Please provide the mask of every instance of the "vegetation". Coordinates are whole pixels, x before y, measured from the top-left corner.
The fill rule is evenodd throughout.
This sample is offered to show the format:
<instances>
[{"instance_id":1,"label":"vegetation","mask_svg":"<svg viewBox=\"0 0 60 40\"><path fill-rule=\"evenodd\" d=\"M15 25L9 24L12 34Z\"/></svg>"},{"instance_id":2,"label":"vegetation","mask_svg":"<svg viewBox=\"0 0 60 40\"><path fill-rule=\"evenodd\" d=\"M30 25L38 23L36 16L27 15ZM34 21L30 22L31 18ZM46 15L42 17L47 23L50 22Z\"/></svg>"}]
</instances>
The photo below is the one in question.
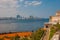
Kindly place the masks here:
<instances>
[{"instance_id":1,"label":"vegetation","mask_svg":"<svg viewBox=\"0 0 60 40\"><path fill-rule=\"evenodd\" d=\"M55 33L56 31L54 27L51 27L50 30L50 35L49 39L51 39Z\"/></svg>"},{"instance_id":2,"label":"vegetation","mask_svg":"<svg viewBox=\"0 0 60 40\"><path fill-rule=\"evenodd\" d=\"M60 26L59 21L57 24L53 25L54 26L50 28L50 35L49 39L51 39L56 32L60 30Z\"/></svg>"},{"instance_id":3,"label":"vegetation","mask_svg":"<svg viewBox=\"0 0 60 40\"><path fill-rule=\"evenodd\" d=\"M30 40L26 37L24 38L20 39L22 40Z\"/></svg>"},{"instance_id":4,"label":"vegetation","mask_svg":"<svg viewBox=\"0 0 60 40\"><path fill-rule=\"evenodd\" d=\"M37 30L37 31L32 34L32 40L40 40L42 37L44 33L44 30L40 29Z\"/></svg>"},{"instance_id":5,"label":"vegetation","mask_svg":"<svg viewBox=\"0 0 60 40\"><path fill-rule=\"evenodd\" d=\"M37 40L41 40L41 39L43 36L45 32L41 27L40 30L39 28L36 32L35 30L30 37L30 39L28 37L24 37L21 39L19 35L17 35L14 37L12 37L4 36L4 38L1 38L0 39L1 40L5 40L3 39L5 38L13 40ZM60 31L60 24L58 23L56 24L51 27L50 28L50 34L49 39L51 39L56 32L59 31Z\"/></svg>"},{"instance_id":6,"label":"vegetation","mask_svg":"<svg viewBox=\"0 0 60 40\"><path fill-rule=\"evenodd\" d=\"M0 40L3 40L4 38L12 40L39 40L41 39L45 31L41 28L37 30L38 31L33 32L31 36L29 37L22 37L22 39L21 39L19 35L15 34L17 35L15 37L11 37L5 36L2 38L0 38Z\"/></svg>"},{"instance_id":7,"label":"vegetation","mask_svg":"<svg viewBox=\"0 0 60 40\"><path fill-rule=\"evenodd\" d=\"M56 30L60 30L60 26L59 22L55 25L54 26L58 29Z\"/></svg>"},{"instance_id":8,"label":"vegetation","mask_svg":"<svg viewBox=\"0 0 60 40\"><path fill-rule=\"evenodd\" d=\"M0 40L5 40L2 38L0 38Z\"/></svg>"},{"instance_id":9,"label":"vegetation","mask_svg":"<svg viewBox=\"0 0 60 40\"><path fill-rule=\"evenodd\" d=\"M20 36L16 35L15 38L15 40L20 40Z\"/></svg>"}]
</instances>

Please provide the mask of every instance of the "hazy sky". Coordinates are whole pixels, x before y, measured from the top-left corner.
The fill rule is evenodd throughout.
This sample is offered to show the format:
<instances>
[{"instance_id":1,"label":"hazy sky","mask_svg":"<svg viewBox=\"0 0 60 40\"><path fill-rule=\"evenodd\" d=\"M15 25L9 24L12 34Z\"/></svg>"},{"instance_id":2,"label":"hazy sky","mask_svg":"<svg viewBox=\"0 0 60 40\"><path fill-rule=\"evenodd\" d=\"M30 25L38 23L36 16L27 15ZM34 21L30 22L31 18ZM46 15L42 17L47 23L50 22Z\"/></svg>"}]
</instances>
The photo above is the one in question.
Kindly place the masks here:
<instances>
[{"instance_id":1,"label":"hazy sky","mask_svg":"<svg viewBox=\"0 0 60 40\"><path fill-rule=\"evenodd\" d=\"M8 17L12 16L13 17L17 15L18 14L22 16L27 17L31 15L34 16L38 17L47 18L52 15L55 15L56 11L60 10L60 0L0 0L0 17Z\"/></svg>"}]
</instances>

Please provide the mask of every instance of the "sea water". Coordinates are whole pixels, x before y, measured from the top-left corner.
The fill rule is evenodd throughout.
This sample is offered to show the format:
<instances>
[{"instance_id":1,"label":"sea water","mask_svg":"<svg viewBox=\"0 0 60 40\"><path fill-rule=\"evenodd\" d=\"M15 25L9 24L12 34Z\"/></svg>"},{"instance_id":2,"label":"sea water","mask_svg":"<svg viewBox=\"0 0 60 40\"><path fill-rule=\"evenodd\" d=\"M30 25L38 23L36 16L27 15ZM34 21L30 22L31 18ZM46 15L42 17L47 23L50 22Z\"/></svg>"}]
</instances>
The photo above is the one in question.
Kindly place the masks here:
<instances>
[{"instance_id":1,"label":"sea water","mask_svg":"<svg viewBox=\"0 0 60 40\"><path fill-rule=\"evenodd\" d=\"M0 20L0 33L9 32L17 32L30 31L34 31L42 27L44 27L44 23L49 21L49 19L36 20L31 20L33 19L29 20L25 21L27 20Z\"/></svg>"}]
</instances>

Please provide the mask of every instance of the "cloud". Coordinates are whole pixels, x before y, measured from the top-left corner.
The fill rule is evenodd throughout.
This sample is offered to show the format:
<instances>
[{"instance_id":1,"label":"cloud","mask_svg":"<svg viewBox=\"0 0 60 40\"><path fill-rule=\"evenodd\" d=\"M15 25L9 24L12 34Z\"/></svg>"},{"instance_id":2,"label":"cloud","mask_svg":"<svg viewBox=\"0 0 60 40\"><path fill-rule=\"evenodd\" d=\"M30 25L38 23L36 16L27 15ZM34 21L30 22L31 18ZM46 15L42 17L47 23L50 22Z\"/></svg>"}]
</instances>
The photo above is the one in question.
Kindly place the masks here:
<instances>
[{"instance_id":1,"label":"cloud","mask_svg":"<svg viewBox=\"0 0 60 40\"><path fill-rule=\"evenodd\" d=\"M16 15L17 11L18 13L17 8L21 6L19 4L18 6L18 1L16 0L0 0L0 17L3 16L1 17L6 16L12 16Z\"/></svg>"},{"instance_id":2,"label":"cloud","mask_svg":"<svg viewBox=\"0 0 60 40\"><path fill-rule=\"evenodd\" d=\"M17 8L21 6L24 5L24 6L37 6L37 5L41 5L42 3L41 1L25 1L25 0L0 0L0 7L4 7L4 8L7 8L8 7L10 8L10 7L16 7ZM19 2L22 2L22 3ZM24 2L23 1L24 1ZM23 3L23 4L22 4ZM22 4L22 5L21 4Z\"/></svg>"},{"instance_id":3,"label":"cloud","mask_svg":"<svg viewBox=\"0 0 60 40\"><path fill-rule=\"evenodd\" d=\"M32 5L36 5L34 6L42 4L41 0L40 2L38 1L34 1L33 0Z\"/></svg>"},{"instance_id":4,"label":"cloud","mask_svg":"<svg viewBox=\"0 0 60 40\"><path fill-rule=\"evenodd\" d=\"M25 6L34 6L41 5L43 3L40 1L25 1Z\"/></svg>"},{"instance_id":5,"label":"cloud","mask_svg":"<svg viewBox=\"0 0 60 40\"><path fill-rule=\"evenodd\" d=\"M20 13L19 9L20 11L20 8L24 9L21 7L33 6L37 6L42 4L42 2L41 1L37 1L33 0L35 1L22 0L0 0L0 18L2 16L13 16L17 14L15 13ZM2 14L1 15L1 13L2 13ZM3 15L3 14L4 14L5 15Z\"/></svg>"},{"instance_id":6,"label":"cloud","mask_svg":"<svg viewBox=\"0 0 60 40\"><path fill-rule=\"evenodd\" d=\"M5 7L3 8L10 7L18 7L20 5L16 4L19 2L16 0L3 0L1 1L0 2L0 7Z\"/></svg>"}]
</instances>

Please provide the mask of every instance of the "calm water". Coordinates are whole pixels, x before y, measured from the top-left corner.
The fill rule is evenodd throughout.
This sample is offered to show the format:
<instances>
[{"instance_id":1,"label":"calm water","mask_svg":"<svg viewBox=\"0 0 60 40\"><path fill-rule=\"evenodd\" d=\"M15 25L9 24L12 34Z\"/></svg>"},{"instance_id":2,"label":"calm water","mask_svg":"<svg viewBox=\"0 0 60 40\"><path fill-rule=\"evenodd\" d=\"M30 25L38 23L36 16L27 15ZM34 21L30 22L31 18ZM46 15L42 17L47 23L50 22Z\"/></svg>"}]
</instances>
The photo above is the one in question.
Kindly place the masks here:
<instances>
[{"instance_id":1,"label":"calm water","mask_svg":"<svg viewBox=\"0 0 60 40\"><path fill-rule=\"evenodd\" d=\"M43 27L44 26L44 22L48 22L48 19L44 19L42 20L37 20L35 21L31 20L25 21L17 20L19 21L15 20L17 21L13 20L0 20L0 33L3 32L10 32L23 31L30 31L34 30L34 31L38 29L39 28Z\"/></svg>"}]
</instances>

